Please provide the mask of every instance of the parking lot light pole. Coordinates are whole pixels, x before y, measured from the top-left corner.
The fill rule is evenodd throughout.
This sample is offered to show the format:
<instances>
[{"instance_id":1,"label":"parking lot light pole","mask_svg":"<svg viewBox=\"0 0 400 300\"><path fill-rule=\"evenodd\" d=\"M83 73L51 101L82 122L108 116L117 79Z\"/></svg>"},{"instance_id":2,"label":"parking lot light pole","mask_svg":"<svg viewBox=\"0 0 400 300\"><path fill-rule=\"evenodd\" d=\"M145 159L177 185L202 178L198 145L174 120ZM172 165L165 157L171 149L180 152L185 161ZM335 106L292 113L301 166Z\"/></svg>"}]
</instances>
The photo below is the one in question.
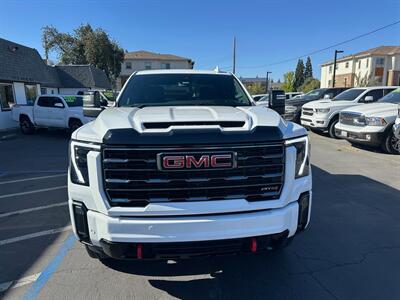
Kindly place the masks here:
<instances>
[{"instance_id":1,"label":"parking lot light pole","mask_svg":"<svg viewBox=\"0 0 400 300\"><path fill-rule=\"evenodd\" d=\"M268 93L269 83L269 74L273 73L269 71L267 71L266 76L266 93Z\"/></svg>"},{"instance_id":2,"label":"parking lot light pole","mask_svg":"<svg viewBox=\"0 0 400 300\"><path fill-rule=\"evenodd\" d=\"M332 87L335 87L335 82L336 70L337 58L337 54L339 53L343 53L344 51L339 50L335 50L334 59L333 72Z\"/></svg>"}]
</instances>

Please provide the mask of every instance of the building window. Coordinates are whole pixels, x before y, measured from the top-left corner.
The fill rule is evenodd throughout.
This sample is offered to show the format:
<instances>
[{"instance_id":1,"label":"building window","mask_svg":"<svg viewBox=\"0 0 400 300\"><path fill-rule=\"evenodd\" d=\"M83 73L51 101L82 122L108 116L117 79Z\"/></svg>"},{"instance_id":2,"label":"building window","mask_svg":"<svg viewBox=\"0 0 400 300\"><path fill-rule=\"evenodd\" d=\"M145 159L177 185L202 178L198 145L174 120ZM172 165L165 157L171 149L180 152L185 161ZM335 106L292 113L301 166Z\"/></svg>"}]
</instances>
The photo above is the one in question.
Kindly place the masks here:
<instances>
[{"instance_id":1,"label":"building window","mask_svg":"<svg viewBox=\"0 0 400 300\"><path fill-rule=\"evenodd\" d=\"M348 68L349 66L349 62L346 62L345 64L345 68Z\"/></svg>"},{"instance_id":2,"label":"building window","mask_svg":"<svg viewBox=\"0 0 400 300\"><path fill-rule=\"evenodd\" d=\"M151 62L145 62L145 70L151 70L152 69Z\"/></svg>"},{"instance_id":3,"label":"building window","mask_svg":"<svg viewBox=\"0 0 400 300\"><path fill-rule=\"evenodd\" d=\"M126 69L132 69L132 63L130 62L125 62Z\"/></svg>"},{"instance_id":4,"label":"building window","mask_svg":"<svg viewBox=\"0 0 400 300\"><path fill-rule=\"evenodd\" d=\"M330 65L329 68L329 73L332 73L332 65Z\"/></svg>"},{"instance_id":5,"label":"building window","mask_svg":"<svg viewBox=\"0 0 400 300\"><path fill-rule=\"evenodd\" d=\"M41 87L41 95L47 94L47 89L43 87Z\"/></svg>"},{"instance_id":6,"label":"building window","mask_svg":"<svg viewBox=\"0 0 400 300\"><path fill-rule=\"evenodd\" d=\"M376 65L381 66L383 66L385 62L385 58L378 58L380 57L376 58Z\"/></svg>"},{"instance_id":7,"label":"building window","mask_svg":"<svg viewBox=\"0 0 400 300\"><path fill-rule=\"evenodd\" d=\"M366 62L366 68L370 67L369 66L369 59L367 57Z\"/></svg>"},{"instance_id":8,"label":"building window","mask_svg":"<svg viewBox=\"0 0 400 300\"><path fill-rule=\"evenodd\" d=\"M10 110L15 103L13 88L12 84L1 84L0 82L0 102L1 110Z\"/></svg>"},{"instance_id":9,"label":"building window","mask_svg":"<svg viewBox=\"0 0 400 300\"><path fill-rule=\"evenodd\" d=\"M336 69L337 71L339 67L339 63L337 63L336 65Z\"/></svg>"},{"instance_id":10,"label":"building window","mask_svg":"<svg viewBox=\"0 0 400 300\"><path fill-rule=\"evenodd\" d=\"M36 85L25 85L25 97L26 95L27 104L33 104L37 96L37 90Z\"/></svg>"},{"instance_id":11,"label":"building window","mask_svg":"<svg viewBox=\"0 0 400 300\"><path fill-rule=\"evenodd\" d=\"M162 63L162 69L170 69L171 67L170 68L170 63Z\"/></svg>"},{"instance_id":12,"label":"building window","mask_svg":"<svg viewBox=\"0 0 400 300\"><path fill-rule=\"evenodd\" d=\"M331 87L331 80L328 80L328 87Z\"/></svg>"},{"instance_id":13,"label":"building window","mask_svg":"<svg viewBox=\"0 0 400 300\"><path fill-rule=\"evenodd\" d=\"M358 69L362 68L361 67L361 60L359 60L358 63Z\"/></svg>"}]
</instances>

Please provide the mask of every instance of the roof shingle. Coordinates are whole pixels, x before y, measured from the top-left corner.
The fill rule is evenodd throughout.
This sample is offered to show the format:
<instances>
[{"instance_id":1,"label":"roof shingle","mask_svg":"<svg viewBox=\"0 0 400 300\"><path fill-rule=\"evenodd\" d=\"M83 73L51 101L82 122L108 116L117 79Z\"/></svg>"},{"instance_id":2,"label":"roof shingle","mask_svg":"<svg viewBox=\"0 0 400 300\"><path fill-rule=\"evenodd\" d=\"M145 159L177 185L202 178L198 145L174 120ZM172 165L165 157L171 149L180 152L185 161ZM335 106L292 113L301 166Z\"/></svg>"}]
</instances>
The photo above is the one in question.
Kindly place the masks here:
<instances>
[{"instance_id":1,"label":"roof shingle","mask_svg":"<svg viewBox=\"0 0 400 300\"><path fill-rule=\"evenodd\" d=\"M165 54L157 53L142 50L131 52L125 53L124 59L129 59L158 60L170 60L179 61L183 60L187 61L191 61L191 59L174 55L170 54Z\"/></svg>"}]
</instances>

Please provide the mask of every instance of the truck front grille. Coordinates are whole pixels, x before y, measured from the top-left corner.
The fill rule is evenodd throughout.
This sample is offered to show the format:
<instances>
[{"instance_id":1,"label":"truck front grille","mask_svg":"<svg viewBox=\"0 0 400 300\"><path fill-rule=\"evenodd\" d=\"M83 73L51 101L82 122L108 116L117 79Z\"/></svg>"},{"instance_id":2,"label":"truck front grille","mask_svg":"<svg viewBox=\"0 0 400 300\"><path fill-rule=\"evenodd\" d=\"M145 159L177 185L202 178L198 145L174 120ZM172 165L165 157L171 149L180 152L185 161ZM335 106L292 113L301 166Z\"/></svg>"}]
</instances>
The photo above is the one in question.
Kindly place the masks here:
<instances>
[{"instance_id":1,"label":"truck front grille","mask_svg":"<svg viewBox=\"0 0 400 300\"><path fill-rule=\"evenodd\" d=\"M342 112L340 114L339 120L341 124L356 126L364 126L363 116L362 115L358 113Z\"/></svg>"},{"instance_id":2,"label":"truck front grille","mask_svg":"<svg viewBox=\"0 0 400 300\"><path fill-rule=\"evenodd\" d=\"M283 143L273 143L275 144L249 145L238 145L218 147L203 147L179 148L173 147L153 148L145 147L130 148L112 147L103 149L103 164L104 186L111 206L126 206L143 207L150 203L219 200L243 198L252 201L272 200L279 198L283 185L284 178L285 148ZM157 166L157 155L161 153L173 154L185 152L232 152L236 154L237 163L233 169L208 169L160 171Z\"/></svg>"},{"instance_id":3,"label":"truck front grille","mask_svg":"<svg viewBox=\"0 0 400 300\"><path fill-rule=\"evenodd\" d=\"M302 114L308 116L312 116L313 114L313 109L311 108L302 108Z\"/></svg>"}]
</instances>

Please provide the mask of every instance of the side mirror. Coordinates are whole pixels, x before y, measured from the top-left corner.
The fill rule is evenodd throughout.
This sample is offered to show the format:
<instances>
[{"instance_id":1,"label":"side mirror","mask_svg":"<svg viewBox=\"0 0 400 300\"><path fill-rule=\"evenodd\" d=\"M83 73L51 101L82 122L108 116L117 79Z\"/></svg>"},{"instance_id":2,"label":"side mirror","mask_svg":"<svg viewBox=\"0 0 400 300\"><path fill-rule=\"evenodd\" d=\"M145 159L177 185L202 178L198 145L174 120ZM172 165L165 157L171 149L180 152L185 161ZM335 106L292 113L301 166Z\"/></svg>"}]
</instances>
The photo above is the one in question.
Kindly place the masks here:
<instances>
[{"instance_id":1,"label":"side mirror","mask_svg":"<svg viewBox=\"0 0 400 300\"><path fill-rule=\"evenodd\" d=\"M60 108L64 108L64 105L61 103L56 103L55 102L54 107Z\"/></svg>"},{"instance_id":2,"label":"side mirror","mask_svg":"<svg viewBox=\"0 0 400 300\"><path fill-rule=\"evenodd\" d=\"M99 92L95 91L96 92L89 91L91 92L86 92L83 97L83 112L84 116L89 117L94 117L94 118L98 116L104 108L101 104L101 100Z\"/></svg>"},{"instance_id":3,"label":"side mirror","mask_svg":"<svg viewBox=\"0 0 400 300\"><path fill-rule=\"evenodd\" d=\"M332 98L331 94L325 94L323 98L323 99L328 100L332 99Z\"/></svg>"},{"instance_id":4,"label":"side mirror","mask_svg":"<svg viewBox=\"0 0 400 300\"><path fill-rule=\"evenodd\" d=\"M373 102L374 101L374 97L372 96L366 96L364 100L365 103Z\"/></svg>"}]
</instances>

